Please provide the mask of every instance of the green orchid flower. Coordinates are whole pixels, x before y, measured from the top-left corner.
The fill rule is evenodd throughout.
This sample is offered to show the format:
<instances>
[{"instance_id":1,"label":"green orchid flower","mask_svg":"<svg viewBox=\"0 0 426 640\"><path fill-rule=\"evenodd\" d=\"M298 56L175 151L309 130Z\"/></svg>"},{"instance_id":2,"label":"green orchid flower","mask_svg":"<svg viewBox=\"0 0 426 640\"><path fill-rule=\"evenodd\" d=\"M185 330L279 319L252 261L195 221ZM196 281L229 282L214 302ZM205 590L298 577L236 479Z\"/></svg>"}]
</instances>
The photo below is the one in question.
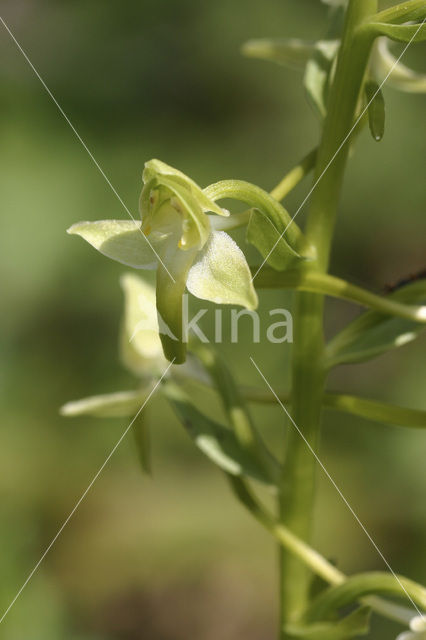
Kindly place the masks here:
<instances>
[{"instance_id":1,"label":"green orchid flower","mask_svg":"<svg viewBox=\"0 0 426 640\"><path fill-rule=\"evenodd\" d=\"M160 321L160 334L165 356L176 364L185 362L187 338L182 319L182 300L185 289L198 298L221 304L235 304L253 310L258 302L249 267L242 251L229 235L220 229L219 219L229 214L204 193L202 189L186 175L158 160L150 160L145 166L143 177L144 184L140 198L141 222L124 220L104 220L92 222L80 222L68 229L68 233L79 235L107 257L138 269L157 269L156 303Z\"/></svg>"}]
</instances>

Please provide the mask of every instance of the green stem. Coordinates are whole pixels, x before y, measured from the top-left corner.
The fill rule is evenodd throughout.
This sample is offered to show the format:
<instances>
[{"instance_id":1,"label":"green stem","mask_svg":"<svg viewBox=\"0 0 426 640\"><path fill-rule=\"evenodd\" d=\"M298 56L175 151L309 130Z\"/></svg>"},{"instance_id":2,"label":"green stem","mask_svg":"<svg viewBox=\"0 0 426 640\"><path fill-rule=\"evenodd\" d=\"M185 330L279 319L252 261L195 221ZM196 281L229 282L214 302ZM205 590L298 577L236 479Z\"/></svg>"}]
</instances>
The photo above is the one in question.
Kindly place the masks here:
<instances>
[{"instance_id":1,"label":"green stem","mask_svg":"<svg viewBox=\"0 0 426 640\"><path fill-rule=\"evenodd\" d=\"M323 396L323 407L329 409L340 412L348 413L365 419L391 425L422 429L426 428L426 411L407 408L392 404L377 401L366 398L345 394L332 393L325 393ZM255 389L242 389L241 393L245 399L249 402L260 404L272 404L278 406L277 399L284 404L290 404L291 400L290 394L286 393L277 393L277 397L272 392Z\"/></svg>"},{"instance_id":2,"label":"green stem","mask_svg":"<svg viewBox=\"0 0 426 640\"><path fill-rule=\"evenodd\" d=\"M256 284L258 288L294 288L300 290L334 297L350 301L383 313L426 324L426 306L410 305L399 302L390 297L377 295L342 279L324 272L304 269L297 269L279 272L264 266L260 271L253 267L252 272L256 274Z\"/></svg>"},{"instance_id":3,"label":"green stem","mask_svg":"<svg viewBox=\"0 0 426 640\"><path fill-rule=\"evenodd\" d=\"M259 503L247 484L243 479L235 476L227 475L228 479L234 493L238 499L250 512L260 524L266 528L292 556L297 557L302 563L310 568L314 573L333 586L337 586L345 582L346 576L325 559L322 555L299 538L284 526L275 522L271 515L268 514Z\"/></svg>"},{"instance_id":4,"label":"green stem","mask_svg":"<svg viewBox=\"0 0 426 640\"><path fill-rule=\"evenodd\" d=\"M270 514L268 514L253 493L244 479L227 474L227 478L234 494L238 500L265 529L271 533L283 548L296 557L314 573L332 586L339 587L346 590L344 585L348 581L353 585L354 578L349 578L335 567L314 549L301 540L285 527L276 523ZM406 626L417 612L374 595L360 598L361 603L370 607L374 611L382 616L400 623ZM419 585L415 585L416 594L423 588ZM395 581L391 575L384 579L389 583L389 577ZM370 582L369 574L367 574L367 582ZM409 583L411 588L414 583ZM394 583L392 594L395 590Z\"/></svg>"},{"instance_id":5,"label":"green stem","mask_svg":"<svg viewBox=\"0 0 426 640\"><path fill-rule=\"evenodd\" d=\"M330 91L322 137L318 152L314 185L306 231L308 240L317 250L316 267L320 273L327 273L335 220L348 152L347 138L352 126L369 56L369 44L356 37L357 28L366 18L377 10L377 0L350 0L334 80ZM292 417L311 446L316 449L318 445L323 392L325 384L325 374L322 363L324 345L323 328L323 296L303 292L297 294L295 314L295 337L292 366ZM316 461L298 433L289 426L280 503L280 519L282 524L307 543L311 538L312 518L316 469ZM284 549L281 554L281 639L285 640L284 626L301 615L309 601L310 575L305 565Z\"/></svg>"},{"instance_id":6,"label":"green stem","mask_svg":"<svg viewBox=\"0 0 426 640\"><path fill-rule=\"evenodd\" d=\"M317 149L315 148L302 159L299 164L289 171L275 188L270 193L271 196L278 201L283 200L288 193L292 191L315 166L317 155Z\"/></svg>"}]
</instances>

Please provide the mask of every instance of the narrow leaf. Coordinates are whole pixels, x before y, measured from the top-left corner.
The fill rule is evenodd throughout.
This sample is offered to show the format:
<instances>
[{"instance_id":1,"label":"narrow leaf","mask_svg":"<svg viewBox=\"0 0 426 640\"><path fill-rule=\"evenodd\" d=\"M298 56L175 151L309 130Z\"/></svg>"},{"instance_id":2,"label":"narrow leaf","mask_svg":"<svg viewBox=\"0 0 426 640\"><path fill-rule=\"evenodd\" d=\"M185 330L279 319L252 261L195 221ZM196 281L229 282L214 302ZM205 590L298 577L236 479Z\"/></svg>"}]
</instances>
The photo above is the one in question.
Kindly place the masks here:
<instances>
[{"instance_id":1,"label":"narrow leaf","mask_svg":"<svg viewBox=\"0 0 426 640\"><path fill-rule=\"evenodd\" d=\"M269 485L270 480L257 461L250 455L248 451L241 448L233 432L229 429L213 420L198 410L189 400L185 393L175 385L168 383L165 387L165 393L172 405L178 417L183 424L189 435L201 451L213 462L223 470L234 476L245 476Z\"/></svg>"},{"instance_id":2,"label":"narrow leaf","mask_svg":"<svg viewBox=\"0 0 426 640\"><path fill-rule=\"evenodd\" d=\"M377 83L373 81L368 81L365 86L365 90L368 108L368 115L370 131L374 140L379 141L383 138L385 126L385 105L383 95Z\"/></svg>"},{"instance_id":3,"label":"narrow leaf","mask_svg":"<svg viewBox=\"0 0 426 640\"><path fill-rule=\"evenodd\" d=\"M314 52L307 64L304 81L305 88L310 102L321 118L325 117L327 109L327 101L330 77L334 59L338 51L339 41L320 41L316 44Z\"/></svg>"}]
</instances>

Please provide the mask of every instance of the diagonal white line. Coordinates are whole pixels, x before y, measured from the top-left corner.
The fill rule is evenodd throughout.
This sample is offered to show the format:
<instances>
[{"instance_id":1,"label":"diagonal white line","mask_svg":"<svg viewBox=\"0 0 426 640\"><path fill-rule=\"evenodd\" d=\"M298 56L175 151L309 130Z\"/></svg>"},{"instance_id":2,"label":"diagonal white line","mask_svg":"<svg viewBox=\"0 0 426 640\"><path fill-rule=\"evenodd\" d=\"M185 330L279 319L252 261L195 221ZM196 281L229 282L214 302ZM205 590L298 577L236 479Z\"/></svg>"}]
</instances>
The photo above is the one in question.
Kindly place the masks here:
<instances>
[{"instance_id":1,"label":"diagonal white line","mask_svg":"<svg viewBox=\"0 0 426 640\"><path fill-rule=\"evenodd\" d=\"M0 619L0 625L16 602L19 597L34 575L49 552L89 492L99 477L113 455L150 399L158 387L172 365L174 360L169 364L159 379L154 386L138 411L113 448L102 465L99 469L86 489L83 493L66 519L50 543L37 563L34 567L21 587L3 614Z\"/></svg>"},{"instance_id":2,"label":"diagonal white line","mask_svg":"<svg viewBox=\"0 0 426 640\"><path fill-rule=\"evenodd\" d=\"M275 243L266 257L253 276L252 281L254 280L267 261L274 250L308 200L344 146L362 118L402 58L414 40L421 28L426 23L426 17L419 25L417 29L398 57L372 97L355 122L333 155L320 175L314 183L308 193L299 206L290 221L286 226L284 230Z\"/></svg>"},{"instance_id":3,"label":"diagonal white line","mask_svg":"<svg viewBox=\"0 0 426 640\"><path fill-rule=\"evenodd\" d=\"M250 360L268 387L302 439L329 480L369 540L387 567L390 572L397 582L419 615L424 618L424 616L415 603L397 575L372 537L336 483L301 430L295 422L290 414L252 357L250 355Z\"/></svg>"},{"instance_id":4,"label":"diagonal white line","mask_svg":"<svg viewBox=\"0 0 426 640\"><path fill-rule=\"evenodd\" d=\"M46 91L73 132L112 191L133 222L137 225L136 221L129 209L95 158L92 153L59 103L22 47L2 17L0 15L0 20L21 53ZM140 230L141 235L145 240L173 282L175 282L175 280L145 234Z\"/></svg>"}]
</instances>

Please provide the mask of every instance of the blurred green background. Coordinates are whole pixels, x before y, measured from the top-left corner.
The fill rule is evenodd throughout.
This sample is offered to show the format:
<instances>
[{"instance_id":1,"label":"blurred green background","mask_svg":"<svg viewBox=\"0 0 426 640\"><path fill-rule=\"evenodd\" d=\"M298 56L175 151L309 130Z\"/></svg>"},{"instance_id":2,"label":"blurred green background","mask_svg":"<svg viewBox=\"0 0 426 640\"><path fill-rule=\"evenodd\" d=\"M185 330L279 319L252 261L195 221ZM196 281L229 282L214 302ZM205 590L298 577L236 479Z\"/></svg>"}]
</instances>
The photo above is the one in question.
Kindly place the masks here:
<instances>
[{"instance_id":1,"label":"blurred green background","mask_svg":"<svg viewBox=\"0 0 426 640\"><path fill-rule=\"evenodd\" d=\"M0 174L2 307L0 337L2 347L0 482L0 615L6 609L125 428L126 420L62 419L57 410L66 400L135 386L117 359L117 339L122 303L118 280L122 269L64 231L78 220L127 216L4 28L0 27ZM2 15L135 217L144 161L156 156L179 168L203 185L222 178L239 177L271 189L289 167L316 143L319 126L305 101L300 74L239 57L239 46L248 38L270 36L321 37L327 12L318 0L280 0L248 1L147 0L119 3L108 0L2 0ZM151 403L155 474L151 480L140 473L131 435L120 447L0 627L1 639L136 640L230 639L263 640L275 637L276 601L275 545L233 501L220 474L195 450L165 404L157 397ZM406 274L425 267L424 135L420 135L426 98L385 91L388 129L379 145L364 132L349 166L333 256L332 272L377 291ZM426 579L424 536L426 521L424 498L426 440L424 433L377 425L338 414L325 414L321 458L395 570L421 581ZM425 409L425 338L368 364L339 368L329 386ZM345 571L384 569L383 563L332 487L320 476L315 545ZM246 357L249 351L278 388L288 381L289 349L264 344L249 346L249 326L245 344L224 347L241 382L262 385ZM255 412L260 428L277 443L282 437L284 420L279 408ZM330 301L328 331L334 331L359 310ZM376 621L371 636L377 639L395 637L397 628ZM262 294L263 305L291 304L291 296ZM426 49L418 45L405 58L419 68ZM287 200L293 212L307 191L305 184Z\"/></svg>"}]
</instances>

